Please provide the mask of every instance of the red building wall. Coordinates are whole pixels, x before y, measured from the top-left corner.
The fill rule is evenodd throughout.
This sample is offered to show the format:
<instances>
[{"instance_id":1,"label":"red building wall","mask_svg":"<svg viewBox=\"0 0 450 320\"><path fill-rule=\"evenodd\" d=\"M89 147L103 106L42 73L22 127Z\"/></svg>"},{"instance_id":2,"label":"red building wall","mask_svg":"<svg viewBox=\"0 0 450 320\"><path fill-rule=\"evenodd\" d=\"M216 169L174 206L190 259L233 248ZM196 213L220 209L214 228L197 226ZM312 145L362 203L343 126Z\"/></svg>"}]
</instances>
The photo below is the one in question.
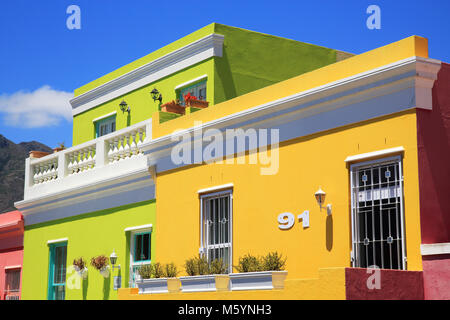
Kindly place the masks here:
<instances>
[{"instance_id":1,"label":"red building wall","mask_svg":"<svg viewBox=\"0 0 450 320\"><path fill-rule=\"evenodd\" d=\"M417 109L418 156L420 197L421 231L422 244L450 243L450 65L443 62L433 89L433 103L432 110ZM437 256L423 256L425 299L450 299L450 255L441 255Z\"/></svg>"}]
</instances>

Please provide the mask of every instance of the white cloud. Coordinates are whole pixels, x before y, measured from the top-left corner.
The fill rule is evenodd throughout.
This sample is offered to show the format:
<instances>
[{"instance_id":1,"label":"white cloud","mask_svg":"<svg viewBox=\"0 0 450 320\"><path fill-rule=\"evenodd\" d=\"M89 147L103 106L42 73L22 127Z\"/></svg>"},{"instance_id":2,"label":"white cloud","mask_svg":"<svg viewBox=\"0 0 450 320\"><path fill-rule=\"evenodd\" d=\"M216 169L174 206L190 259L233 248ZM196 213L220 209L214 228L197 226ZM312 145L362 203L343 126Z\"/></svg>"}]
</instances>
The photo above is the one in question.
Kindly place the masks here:
<instances>
[{"instance_id":1,"label":"white cloud","mask_svg":"<svg viewBox=\"0 0 450 320\"><path fill-rule=\"evenodd\" d=\"M69 122L72 122L72 109L69 100L73 97L72 93L56 90L47 85L45 85L40 88L32 92L19 91L12 94L6 94L0 95L0 113L3 114L3 123L9 126L25 128L34 128L58 125L63 119Z\"/></svg>"}]
</instances>

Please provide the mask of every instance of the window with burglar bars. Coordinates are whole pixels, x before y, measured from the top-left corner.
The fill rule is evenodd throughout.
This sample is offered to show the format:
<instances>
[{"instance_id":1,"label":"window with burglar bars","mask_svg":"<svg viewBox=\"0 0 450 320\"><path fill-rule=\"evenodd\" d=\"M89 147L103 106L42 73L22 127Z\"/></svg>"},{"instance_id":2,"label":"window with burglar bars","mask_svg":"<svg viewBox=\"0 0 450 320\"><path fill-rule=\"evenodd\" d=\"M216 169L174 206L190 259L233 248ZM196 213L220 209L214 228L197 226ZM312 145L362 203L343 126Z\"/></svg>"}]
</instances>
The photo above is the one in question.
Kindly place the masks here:
<instances>
[{"instance_id":1,"label":"window with burglar bars","mask_svg":"<svg viewBox=\"0 0 450 320\"><path fill-rule=\"evenodd\" d=\"M206 195L201 197L201 205L202 209L201 214L201 252L206 255L209 263L215 259L222 259L228 268L228 272L232 272L232 195L231 191L227 191Z\"/></svg>"},{"instance_id":2,"label":"window with burglar bars","mask_svg":"<svg viewBox=\"0 0 450 320\"><path fill-rule=\"evenodd\" d=\"M48 300L65 300L65 290L66 270L67 248L67 243L59 243L50 246L50 259L49 282L49 293Z\"/></svg>"},{"instance_id":3,"label":"window with burglar bars","mask_svg":"<svg viewBox=\"0 0 450 320\"><path fill-rule=\"evenodd\" d=\"M363 164L352 165L351 170L352 205L352 222L353 266L364 268L375 266L384 269L405 269L405 250L404 246L403 179L401 157L387 159Z\"/></svg>"},{"instance_id":4,"label":"window with burglar bars","mask_svg":"<svg viewBox=\"0 0 450 320\"><path fill-rule=\"evenodd\" d=\"M13 269L11 270L5 270L5 300L20 300L20 276L21 270L19 269Z\"/></svg>"}]
</instances>

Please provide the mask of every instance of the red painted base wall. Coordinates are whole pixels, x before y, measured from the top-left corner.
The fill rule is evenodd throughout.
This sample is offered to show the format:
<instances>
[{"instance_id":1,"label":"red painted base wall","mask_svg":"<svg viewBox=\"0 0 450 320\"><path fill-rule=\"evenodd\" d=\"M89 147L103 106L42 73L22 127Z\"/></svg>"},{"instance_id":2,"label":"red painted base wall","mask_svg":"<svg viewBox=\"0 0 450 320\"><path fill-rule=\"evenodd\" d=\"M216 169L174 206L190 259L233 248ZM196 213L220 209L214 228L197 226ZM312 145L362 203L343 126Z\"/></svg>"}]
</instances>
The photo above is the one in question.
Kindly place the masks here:
<instances>
[{"instance_id":1,"label":"red painted base wall","mask_svg":"<svg viewBox=\"0 0 450 320\"><path fill-rule=\"evenodd\" d=\"M450 300L450 255L444 255L442 256L435 256L423 257L423 275L424 283L425 299L430 300Z\"/></svg>"},{"instance_id":2,"label":"red painted base wall","mask_svg":"<svg viewBox=\"0 0 450 320\"><path fill-rule=\"evenodd\" d=\"M370 284L374 284L373 278L374 272L368 273L368 269L356 268L346 268L345 278L346 280L346 300L424 300L424 292L422 272L420 271L404 271L394 270L378 269L380 273L379 289L375 288L371 289L367 285L368 279Z\"/></svg>"}]
</instances>

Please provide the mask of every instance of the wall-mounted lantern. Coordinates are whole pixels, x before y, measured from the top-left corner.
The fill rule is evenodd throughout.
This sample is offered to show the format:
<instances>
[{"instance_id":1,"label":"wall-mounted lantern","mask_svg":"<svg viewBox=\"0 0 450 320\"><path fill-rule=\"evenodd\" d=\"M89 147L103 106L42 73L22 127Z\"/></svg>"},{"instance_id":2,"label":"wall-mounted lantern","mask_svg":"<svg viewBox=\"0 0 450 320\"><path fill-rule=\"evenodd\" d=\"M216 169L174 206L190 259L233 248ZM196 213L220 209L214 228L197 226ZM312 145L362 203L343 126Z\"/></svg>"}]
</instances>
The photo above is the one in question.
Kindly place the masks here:
<instances>
[{"instance_id":1,"label":"wall-mounted lantern","mask_svg":"<svg viewBox=\"0 0 450 320\"><path fill-rule=\"evenodd\" d=\"M315 193L316 202L317 201L320 207L321 210L323 205L325 201L326 194L319 186L319 190ZM329 204L327 206L327 215L331 215L332 211L332 206L333 205Z\"/></svg>"},{"instance_id":2,"label":"wall-mounted lantern","mask_svg":"<svg viewBox=\"0 0 450 320\"><path fill-rule=\"evenodd\" d=\"M116 266L115 267L117 260L117 256L115 252L115 250L113 250L113 252L110 256L110 260L113 270L115 269L113 268L118 268L120 271L120 265Z\"/></svg>"},{"instance_id":3,"label":"wall-mounted lantern","mask_svg":"<svg viewBox=\"0 0 450 320\"><path fill-rule=\"evenodd\" d=\"M130 108L125 101L126 100L122 100L122 101L119 105L120 109L124 114L125 110L126 112L130 113Z\"/></svg>"},{"instance_id":4,"label":"wall-mounted lantern","mask_svg":"<svg viewBox=\"0 0 450 320\"><path fill-rule=\"evenodd\" d=\"M150 93L154 101L159 100L161 104L162 100L162 95L155 87Z\"/></svg>"},{"instance_id":5,"label":"wall-mounted lantern","mask_svg":"<svg viewBox=\"0 0 450 320\"><path fill-rule=\"evenodd\" d=\"M112 266L113 272L114 270L114 268L118 268L120 271L120 263L117 267L116 265L117 259L117 255L115 252L115 250L113 250L113 251L109 258ZM118 290L118 288L121 288L121 277L119 274L118 276L114 276L113 283L113 288L114 290Z\"/></svg>"}]
</instances>

